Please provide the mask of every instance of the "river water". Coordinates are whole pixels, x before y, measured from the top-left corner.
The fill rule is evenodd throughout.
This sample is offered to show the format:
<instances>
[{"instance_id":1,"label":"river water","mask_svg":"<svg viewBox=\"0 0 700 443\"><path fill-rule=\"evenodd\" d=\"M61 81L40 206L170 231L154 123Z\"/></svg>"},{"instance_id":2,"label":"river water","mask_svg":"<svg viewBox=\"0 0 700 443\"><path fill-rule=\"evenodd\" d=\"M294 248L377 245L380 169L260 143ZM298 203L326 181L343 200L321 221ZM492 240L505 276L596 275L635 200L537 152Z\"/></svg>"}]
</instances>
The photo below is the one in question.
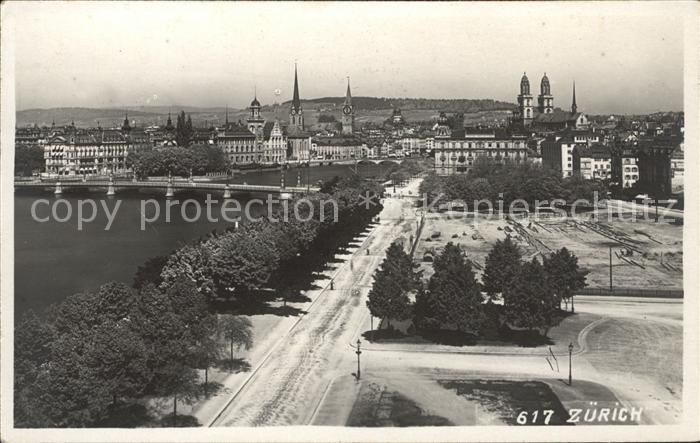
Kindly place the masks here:
<instances>
[{"instance_id":1,"label":"river water","mask_svg":"<svg viewBox=\"0 0 700 443\"><path fill-rule=\"evenodd\" d=\"M194 221L183 220L180 206L173 206L169 223L164 218L165 199L163 191L147 192L118 192L115 198L109 198L102 192L77 191L64 193L62 198L71 204L73 216L64 222L55 221L50 209L57 199L52 192L18 190L15 194L15 313L18 314L30 308L38 311L74 293L93 289L108 281L115 280L131 284L137 267L151 257L168 254L180 245L197 239L215 230L222 230L232 224L221 218L220 205L212 204L212 214L219 222L211 222L205 215ZM311 185L334 176L345 176L355 173L349 166L337 165L287 170L285 182L289 186L296 186L300 175L303 186L308 181ZM280 184L281 171L254 171L232 177L231 183L266 184ZM77 214L78 200L94 200L98 210L94 221L85 223L78 229ZM161 208L161 216L141 230L142 212L142 200L155 199ZM385 171L388 166L362 165L357 168L360 175L375 176ZM174 196L181 202L188 197L204 203L205 193L187 193ZM56 205L56 215L61 219L67 215L66 204ZM36 205L37 218L50 220L44 222L36 221L31 212L32 205L40 199L47 200ZM186 208L185 217L192 220L195 210L193 205ZM84 218L89 218L93 210L84 203ZM109 220L105 207L114 217L109 230L105 230ZM257 216L265 210L255 206L252 214ZM154 216L153 205L146 207L148 216ZM214 194L211 199L221 199ZM242 206L247 201L240 198Z\"/></svg>"}]
</instances>

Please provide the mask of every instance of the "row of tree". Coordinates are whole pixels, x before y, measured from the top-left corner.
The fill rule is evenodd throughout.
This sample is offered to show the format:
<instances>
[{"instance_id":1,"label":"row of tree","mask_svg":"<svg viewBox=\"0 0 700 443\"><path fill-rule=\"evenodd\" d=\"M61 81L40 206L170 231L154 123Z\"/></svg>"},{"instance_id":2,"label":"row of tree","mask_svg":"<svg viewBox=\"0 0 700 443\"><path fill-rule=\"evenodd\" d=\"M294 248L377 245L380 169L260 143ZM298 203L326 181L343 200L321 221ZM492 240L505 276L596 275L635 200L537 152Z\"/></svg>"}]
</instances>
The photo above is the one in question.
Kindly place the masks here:
<instances>
[{"instance_id":1,"label":"row of tree","mask_svg":"<svg viewBox=\"0 0 700 443\"><path fill-rule=\"evenodd\" d=\"M328 181L319 193L307 197L308 204L299 206L299 219L290 214L289 220L276 223L267 220L245 224L238 229L211 235L201 241L182 247L169 256L151 259L137 270L132 289L121 283L107 283L94 292L75 294L50 309L43 319L29 311L17 323L15 334L15 425L22 427L75 427L111 425L124 426L114 417L127 404L133 404L147 397L172 397L175 418L178 402L195 399L207 386L207 369L225 356L233 361L235 349L252 343L251 323L243 317L219 314L222 300L235 303L259 302L255 295L271 289L286 299L305 265L329 258L328 251L366 227L380 210L381 187L356 176ZM322 201L334 201L338 206L336 219L331 204L326 203L324 219L320 217ZM374 198L375 204L366 206L360 196ZM204 370L205 384L200 386L197 370ZM278 208L275 218L285 220ZM225 303L226 313L230 312L231 303Z\"/></svg>"},{"instance_id":2,"label":"row of tree","mask_svg":"<svg viewBox=\"0 0 700 443\"><path fill-rule=\"evenodd\" d=\"M495 320L514 328L539 331L545 336L556 320L562 302L570 303L573 311L573 295L584 286L587 272L579 268L577 257L565 248L544 257L542 263L536 260L523 261L520 249L508 236L504 241L497 241L488 255L481 284L477 281L471 262L460 248L451 242L446 245L442 252L434 257L433 266L434 273L424 285L413 261L399 243L392 244L385 259L376 273L367 304L372 315L389 321L413 319L415 327L425 330L453 330L478 335L483 329L488 318L485 304L499 299L503 301L500 318Z\"/></svg>"},{"instance_id":3,"label":"row of tree","mask_svg":"<svg viewBox=\"0 0 700 443\"><path fill-rule=\"evenodd\" d=\"M229 161L220 147L207 145L195 145L188 147L172 147L165 149L157 149L146 151L128 153L127 164L140 179L150 176L165 176L170 175L186 177L191 174L196 175L202 175L208 172L219 172L226 171L229 167Z\"/></svg>"},{"instance_id":4,"label":"row of tree","mask_svg":"<svg viewBox=\"0 0 700 443\"><path fill-rule=\"evenodd\" d=\"M184 246L177 250L167 259L141 268L137 276L137 286L153 283L167 286L172 281L184 275L195 284L199 291L213 301L226 301L247 302L266 289L274 289L286 299L300 268L306 270L308 264L326 258L324 253L351 238L355 233L364 228L381 209L379 198L383 192L381 186L355 176L332 180L322 187L321 192L304 197L304 202L298 205L294 199L286 205L289 210L285 216L282 208L276 208L274 212L258 221L247 223L237 229L232 229L220 234L214 233L202 241ZM374 199L374 205L360 204L367 195ZM298 210L296 215L292 212L295 206ZM278 223L271 220L287 220ZM337 220L334 214L337 206Z\"/></svg>"},{"instance_id":5,"label":"row of tree","mask_svg":"<svg viewBox=\"0 0 700 443\"><path fill-rule=\"evenodd\" d=\"M114 282L103 285L96 291L76 294L49 309L43 319L29 310L22 316L15 328L15 424L19 427L76 427L97 426L109 423L123 425L115 415L119 408L149 396L172 397L175 420L178 401L187 402L199 396L206 387L199 384L198 370L206 370L225 357L234 358L234 349L252 346L251 323L246 317L212 314L205 298L190 281L181 277L164 289L149 284L139 290Z\"/></svg>"},{"instance_id":6,"label":"row of tree","mask_svg":"<svg viewBox=\"0 0 700 443\"><path fill-rule=\"evenodd\" d=\"M554 199L561 199L570 203L578 199L593 201L594 191L598 191L599 199L605 198L607 189L603 182L583 179L579 176L563 178L557 171L530 163L506 163L500 164L489 158L481 157L476 159L469 175L458 174L446 176L429 175L421 184L420 191L422 195L427 195L431 203L436 200L443 202L461 200L471 207L474 201L489 200L495 205L500 198L506 207L516 199L522 199L532 206L537 199L541 202L550 202Z\"/></svg>"}]
</instances>

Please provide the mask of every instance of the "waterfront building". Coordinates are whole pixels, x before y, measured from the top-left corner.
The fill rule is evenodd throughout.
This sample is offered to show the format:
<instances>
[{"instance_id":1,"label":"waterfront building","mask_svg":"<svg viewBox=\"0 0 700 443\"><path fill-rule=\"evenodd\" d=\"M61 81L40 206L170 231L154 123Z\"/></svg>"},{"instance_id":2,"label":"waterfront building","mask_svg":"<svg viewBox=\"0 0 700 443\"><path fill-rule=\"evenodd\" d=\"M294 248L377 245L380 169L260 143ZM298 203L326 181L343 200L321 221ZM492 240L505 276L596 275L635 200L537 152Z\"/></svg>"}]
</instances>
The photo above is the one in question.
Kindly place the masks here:
<instances>
[{"instance_id":1,"label":"waterfront building","mask_svg":"<svg viewBox=\"0 0 700 443\"><path fill-rule=\"evenodd\" d=\"M44 156L46 167L46 174L50 176L85 176L115 174L127 173L126 158L130 150L128 139L120 131L112 130L101 130L94 132L83 130L77 130L73 125L66 135L60 135L50 138L44 148Z\"/></svg>"},{"instance_id":2,"label":"waterfront building","mask_svg":"<svg viewBox=\"0 0 700 443\"><path fill-rule=\"evenodd\" d=\"M436 173L441 175L466 174L470 172L477 158L488 158L498 163L504 163L508 162L517 163L528 161L528 150L525 136L511 133L503 129L486 128L488 129L472 128L453 131L446 124L444 113L440 114L438 133L434 138L434 144L435 160L434 165Z\"/></svg>"},{"instance_id":3,"label":"waterfront building","mask_svg":"<svg viewBox=\"0 0 700 443\"><path fill-rule=\"evenodd\" d=\"M232 166L242 165L254 163L262 161L262 151L258 149L259 145L256 142L256 137L243 123L229 123L227 121L224 127L218 130L216 134L215 141L216 145L220 147L229 160Z\"/></svg>"},{"instance_id":4,"label":"waterfront building","mask_svg":"<svg viewBox=\"0 0 700 443\"><path fill-rule=\"evenodd\" d=\"M364 153L368 152L367 144L362 143L359 139L352 137L314 137L312 153L314 159L321 160L340 160L359 159L365 156Z\"/></svg>"},{"instance_id":5,"label":"waterfront building","mask_svg":"<svg viewBox=\"0 0 700 443\"><path fill-rule=\"evenodd\" d=\"M287 162L287 152L288 146L287 139L277 119L275 122L267 122L264 127L264 137L262 155L262 162L269 164L281 164Z\"/></svg>"}]
</instances>

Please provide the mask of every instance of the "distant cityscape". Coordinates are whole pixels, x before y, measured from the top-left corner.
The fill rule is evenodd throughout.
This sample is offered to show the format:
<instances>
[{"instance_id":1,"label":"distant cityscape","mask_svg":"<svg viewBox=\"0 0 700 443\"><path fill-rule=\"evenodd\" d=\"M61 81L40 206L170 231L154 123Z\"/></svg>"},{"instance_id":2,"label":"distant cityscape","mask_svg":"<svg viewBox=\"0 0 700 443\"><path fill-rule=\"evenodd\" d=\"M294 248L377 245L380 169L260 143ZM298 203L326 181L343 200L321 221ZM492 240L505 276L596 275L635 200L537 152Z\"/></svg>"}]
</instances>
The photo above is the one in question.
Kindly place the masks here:
<instances>
[{"instance_id":1,"label":"distant cityscape","mask_svg":"<svg viewBox=\"0 0 700 443\"><path fill-rule=\"evenodd\" d=\"M522 74L516 106L496 113L496 117L482 123L466 122L464 112L431 111L421 120L409 120L399 107L394 107L388 117L378 122L376 118L360 121L362 111L355 106L349 77L343 102L314 110L315 124L308 124L299 88L299 76L295 65L292 96L286 121L278 117L279 104L274 105L274 117L266 116L256 94L248 107L246 119L231 119L227 108L223 124L216 122L193 125L191 117L182 112L182 128L173 124L173 115L169 112L166 124L137 126L126 110L120 127L79 127L73 122L69 125L31 125L16 128L16 147L42 149L43 164L29 172L43 177L121 175L131 173L127 157L132 153L194 145L212 146L221 150L231 169L296 163L387 158L429 157L434 159L434 170L438 175L468 174L478 158L488 158L496 162L531 162L558 170L563 177L579 175L586 179L606 180L623 188L632 188L637 182L665 198L682 188L684 165L683 146L684 116L681 111L629 117L615 115L590 117L578 107L575 86L572 82L570 109L555 108L555 98L546 73L541 79L536 105L527 74ZM499 102L491 102L495 110L504 106Z\"/></svg>"}]
</instances>

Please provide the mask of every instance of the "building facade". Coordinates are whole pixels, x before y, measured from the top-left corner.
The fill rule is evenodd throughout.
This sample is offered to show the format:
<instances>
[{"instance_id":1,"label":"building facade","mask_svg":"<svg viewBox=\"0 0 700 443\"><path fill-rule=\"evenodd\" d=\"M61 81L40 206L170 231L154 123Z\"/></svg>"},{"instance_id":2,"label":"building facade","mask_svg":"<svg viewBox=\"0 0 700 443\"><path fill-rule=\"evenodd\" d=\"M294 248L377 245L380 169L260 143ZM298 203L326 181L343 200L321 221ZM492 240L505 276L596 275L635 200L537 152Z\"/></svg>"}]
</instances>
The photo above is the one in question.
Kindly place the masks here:
<instances>
[{"instance_id":1,"label":"building facade","mask_svg":"<svg viewBox=\"0 0 700 443\"><path fill-rule=\"evenodd\" d=\"M262 162L269 164L279 164L286 163L287 159L287 152L288 146L287 139L278 121L265 123L262 155Z\"/></svg>"},{"instance_id":2,"label":"building facade","mask_svg":"<svg viewBox=\"0 0 700 443\"><path fill-rule=\"evenodd\" d=\"M126 160L130 147L127 138L121 132L113 130L87 131L81 131L72 126L68 133L50 138L44 148L44 156L46 167L46 173L50 176L86 176L116 174L122 174L128 171Z\"/></svg>"},{"instance_id":3,"label":"building facade","mask_svg":"<svg viewBox=\"0 0 700 443\"><path fill-rule=\"evenodd\" d=\"M487 158L499 163L520 163L528 160L528 150L525 137L514 135L502 130L467 130L463 132L452 132L442 121L434 140L434 166L436 173L440 175L467 174L471 171L476 160L480 158Z\"/></svg>"},{"instance_id":4,"label":"building facade","mask_svg":"<svg viewBox=\"0 0 700 443\"><path fill-rule=\"evenodd\" d=\"M227 124L223 128L217 131L215 142L222 150L229 160L232 165L241 165L261 162L263 154L254 134L244 125L240 124Z\"/></svg>"}]
</instances>

